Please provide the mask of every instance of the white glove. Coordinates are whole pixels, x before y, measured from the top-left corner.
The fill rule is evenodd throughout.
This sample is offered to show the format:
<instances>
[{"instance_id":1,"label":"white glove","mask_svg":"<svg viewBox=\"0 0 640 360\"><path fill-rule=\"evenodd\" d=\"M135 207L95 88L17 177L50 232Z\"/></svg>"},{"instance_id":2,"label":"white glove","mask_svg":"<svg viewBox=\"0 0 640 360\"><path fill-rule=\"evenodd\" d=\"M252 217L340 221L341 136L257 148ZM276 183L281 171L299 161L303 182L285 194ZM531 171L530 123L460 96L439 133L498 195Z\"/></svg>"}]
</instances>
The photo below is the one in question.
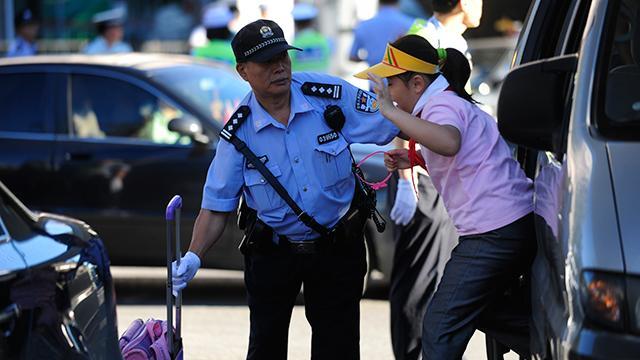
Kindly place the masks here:
<instances>
[{"instance_id":1,"label":"white glove","mask_svg":"<svg viewBox=\"0 0 640 360\"><path fill-rule=\"evenodd\" d=\"M200 258L193 252L189 251L181 258L180 264L181 265L177 266L177 261L172 262L172 275L173 291L173 295L177 297L178 293L184 289L189 281L194 277L199 268L201 264Z\"/></svg>"},{"instance_id":2,"label":"white glove","mask_svg":"<svg viewBox=\"0 0 640 360\"><path fill-rule=\"evenodd\" d=\"M394 204L389 217L398 225L407 225L413 217L417 208L417 198L411 183L409 180L403 179L399 179L398 183L396 196Z\"/></svg>"}]
</instances>

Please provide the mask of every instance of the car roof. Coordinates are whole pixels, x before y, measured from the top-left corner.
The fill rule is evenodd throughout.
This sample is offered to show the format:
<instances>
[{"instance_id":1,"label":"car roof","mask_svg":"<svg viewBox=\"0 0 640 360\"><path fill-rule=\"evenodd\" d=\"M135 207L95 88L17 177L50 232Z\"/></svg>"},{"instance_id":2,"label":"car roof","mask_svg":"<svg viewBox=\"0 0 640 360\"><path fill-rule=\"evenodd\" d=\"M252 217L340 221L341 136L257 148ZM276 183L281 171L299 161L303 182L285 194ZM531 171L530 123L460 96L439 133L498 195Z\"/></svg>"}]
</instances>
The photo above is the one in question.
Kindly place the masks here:
<instances>
[{"instance_id":1,"label":"car roof","mask_svg":"<svg viewBox=\"0 0 640 360\"><path fill-rule=\"evenodd\" d=\"M198 59L188 55L170 54L140 53L128 53L124 54L95 55L75 54L39 55L34 56L7 58L0 59L0 67L8 66L27 65L86 65L108 67L135 69L143 71L180 65L188 65L199 64L229 69L230 67L213 61Z\"/></svg>"}]
</instances>

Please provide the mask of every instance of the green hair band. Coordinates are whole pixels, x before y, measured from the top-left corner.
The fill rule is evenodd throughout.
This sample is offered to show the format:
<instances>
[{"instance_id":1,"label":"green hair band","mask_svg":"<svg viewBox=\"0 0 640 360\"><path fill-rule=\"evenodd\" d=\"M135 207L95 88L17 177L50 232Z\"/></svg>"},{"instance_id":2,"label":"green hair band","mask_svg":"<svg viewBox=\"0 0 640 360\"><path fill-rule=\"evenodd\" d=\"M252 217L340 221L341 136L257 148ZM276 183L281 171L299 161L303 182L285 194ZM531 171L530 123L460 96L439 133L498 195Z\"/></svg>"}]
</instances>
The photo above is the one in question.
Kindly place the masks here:
<instances>
[{"instance_id":1,"label":"green hair band","mask_svg":"<svg viewBox=\"0 0 640 360\"><path fill-rule=\"evenodd\" d=\"M439 64L440 68L443 66L447 59L447 54L446 49L442 48L438 48L437 51L438 56L439 60Z\"/></svg>"}]
</instances>

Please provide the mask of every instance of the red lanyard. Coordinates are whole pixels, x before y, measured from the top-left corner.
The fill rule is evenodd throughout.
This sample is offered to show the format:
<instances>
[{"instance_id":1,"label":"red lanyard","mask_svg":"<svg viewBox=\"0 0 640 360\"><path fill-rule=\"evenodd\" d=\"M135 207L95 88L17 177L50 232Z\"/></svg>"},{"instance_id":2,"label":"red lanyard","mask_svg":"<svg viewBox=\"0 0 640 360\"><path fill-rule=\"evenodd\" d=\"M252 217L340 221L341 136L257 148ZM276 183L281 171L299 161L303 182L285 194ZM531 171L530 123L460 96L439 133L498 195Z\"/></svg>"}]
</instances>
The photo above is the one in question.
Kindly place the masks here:
<instances>
[{"instance_id":1,"label":"red lanyard","mask_svg":"<svg viewBox=\"0 0 640 360\"><path fill-rule=\"evenodd\" d=\"M417 196L418 193L414 178L415 180L413 170L414 166L418 165L426 170L426 164L422 156L416 152L416 142L414 139L410 139L409 142L408 156L410 163L411 179L414 190Z\"/></svg>"}]
</instances>

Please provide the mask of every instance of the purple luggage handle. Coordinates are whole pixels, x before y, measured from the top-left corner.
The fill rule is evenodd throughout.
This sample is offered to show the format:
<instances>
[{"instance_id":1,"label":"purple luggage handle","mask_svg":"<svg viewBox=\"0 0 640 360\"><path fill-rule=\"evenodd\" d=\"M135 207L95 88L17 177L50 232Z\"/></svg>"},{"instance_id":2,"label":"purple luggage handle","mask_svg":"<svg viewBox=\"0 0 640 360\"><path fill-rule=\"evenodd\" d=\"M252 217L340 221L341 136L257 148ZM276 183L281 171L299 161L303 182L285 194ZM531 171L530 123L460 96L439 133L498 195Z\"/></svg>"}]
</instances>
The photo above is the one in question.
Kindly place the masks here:
<instances>
[{"instance_id":1,"label":"purple luggage handle","mask_svg":"<svg viewBox=\"0 0 640 360\"><path fill-rule=\"evenodd\" d=\"M173 297L172 271L172 263L175 258L178 268L181 260L180 236L180 216L182 204L182 199L179 195L175 195L170 201L166 208L167 238L167 287L166 291L167 309L167 341L172 359L175 359L178 354L177 350L182 348L181 327L181 318L182 292L178 293L177 299ZM174 336L173 325L173 309L174 303L176 308L175 312L176 330ZM171 245L175 241L175 248ZM171 240L174 236L174 241Z\"/></svg>"},{"instance_id":2,"label":"purple luggage handle","mask_svg":"<svg viewBox=\"0 0 640 360\"><path fill-rule=\"evenodd\" d=\"M181 209L182 205L182 200L181 196L177 195L175 195L170 201L167 206L166 209L166 220L174 220L177 211Z\"/></svg>"}]
</instances>

